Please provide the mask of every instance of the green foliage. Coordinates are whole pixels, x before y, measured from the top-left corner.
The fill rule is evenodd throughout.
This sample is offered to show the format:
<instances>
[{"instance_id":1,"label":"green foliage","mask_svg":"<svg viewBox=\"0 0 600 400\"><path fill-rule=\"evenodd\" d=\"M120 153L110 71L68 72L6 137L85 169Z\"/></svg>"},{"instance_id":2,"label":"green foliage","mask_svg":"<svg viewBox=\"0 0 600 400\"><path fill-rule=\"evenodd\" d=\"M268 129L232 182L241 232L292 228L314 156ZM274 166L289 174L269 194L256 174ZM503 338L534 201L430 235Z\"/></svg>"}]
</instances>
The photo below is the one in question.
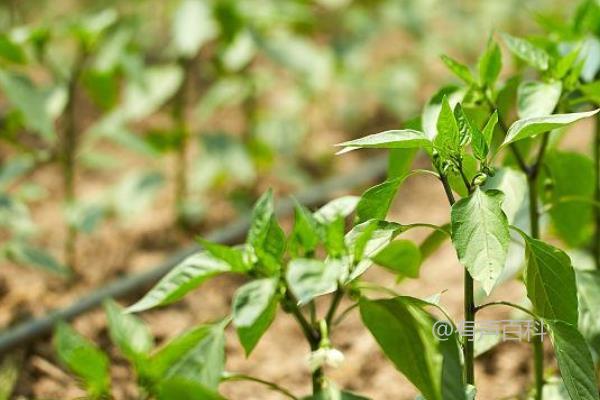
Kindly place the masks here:
<instances>
[{"instance_id":1,"label":"green foliage","mask_svg":"<svg viewBox=\"0 0 600 400\"><path fill-rule=\"evenodd\" d=\"M190 291L196 288L206 280L216 275L226 272L231 271L231 266L223 261L213 257L205 252L199 252L186 258L161 279L159 283L139 301L127 309L128 312L138 312L177 301Z\"/></svg>"},{"instance_id":2,"label":"green foliage","mask_svg":"<svg viewBox=\"0 0 600 400\"><path fill-rule=\"evenodd\" d=\"M6 71L0 71L0 86L3 92L8 98L13 105L22 115L26 126L45 140L52 142L56 140L54 134L53 121L48 112L48 95L34 85L27 77Z\"/></svg>"},{"instance_id":3,"label":"green foliage","mask_svg":"<svg viewBox=\"0 0 600 400\"><path fill-rule=\"evenodd\" d=\"M152 335L147 326L140 319L133 315L124 313L124 310L115 302L111 300L105 302L104 307L106 313L109 332L112 341L129 360L140 365L145 362L146 356L154 346L154 340Z\"/></svg>"},{"instance_id":4,"label":"green foliage","mask_svg":"<svg viewBox=\"0 0 600 400\"><path fill-rule=\"evenodd\" d=\"M502 69L502 57L500 49L497 43L490 37L485 50L480 57L478 62L479 78L480 85L489 87L493 89L494 86Z\"/></svg>"},{"instance_id":5,"label":"green foliage","mask_svg":"<svg viewBox=\"0 0 600 400\"><path fill-rule=\"evenodd\" d=\"M467 84L474 84L475 80L471 72L468 67L455 60L448 56L442 54L441 59L446 65L453 73Z\"/></svg>"},{"instance_id":6,"label":"green foliage","mask_svg":"<svg viewBox=\"0 0 600 400\"><path fill-rule=\"evenodd\" d=\"M444 96L442 100L440 112L436 123L437 135L434 139L433 143L436 149L439 150L443 157L456 157L460 154L462 145L464 138L459 130L459 128L447 96Z\"/></svg>"},{"instance_id":7,"label":"green foliage","mask_svg":"<svg viewBox=\"0 0 600 400\"><path fill-rule=\"evenodd\" d=\"M444 340L440 340L434 336L433 327L435 320L416 303L409 298L398 297L393 299L372 301L364 299L360 301L360 309L362 320L373 335L386 355L394 364L421 392L426 400L448 398L465 399L465 392L460 373L452 375L458 382L448 380L446 367L454 368L460 364L457 339L454 335Z\"/></svg>"},{"instance_id":8,"label":"green foliage","mask_svg":"<svg viewBox=\"0 0 600 400\"><path fill-rule=\"evenodd\" d=\"M385 219L394 198L404 178L402 177L398 177L387 181L373 187L364 192L356 207L357 223L361 223L373 219Z\"/></svg>"},{"instance_id":9,"label":"green foliage","mask_svg":"<svg viewBox=\"0 0 600 400\"><path fill-rule=\"evenodd\" d=\"M566 114L555 114L547 116L535 117L527 118L519 120L512 124L508 131L502 146L521 140L532 137L551 130L561 128L585 118L595 115L598 111L597 109L592 111Z\"/></svg>"},{"instance_id":10,"label":"green foliage","mask_svg":"<svg viewBox=\"0 0 600 400\"><path fill-rule=\"evenodd\" d=\"M224 329L229 321L225 320L211 325L203 325L183 333L170 341L151 356L148 361L147 368L142 368L141 373L143 377L157 383L159 387L166 381L181 379L188 380L201 384L208 388L216 389L220 381L224 369L225 357L225 342Z\"/></svg>"},{"instance_id":11,"label":"green foliage","mask_svg":"<svg viewBox=\"0 0 600 400\"><path fill-rule=\"evenodd\" d=\"M569 152L553 151L548 153L545 162L548 171L546 178L550 183L549 192L544 201L552 205L549 213L557 233L566 244L573 247L584 245L588 239L591 231L589 222L592 217L592 207L590 203L593 197L594 183L593 163L587 156Z\"/></svg>"},{"instance_id":12,"label":"green foliage","mask_svg":"<svg viewBox=\"0 0 600 400\"><path fill-rule=\"evenodd\" d=\"M518 38L510 35L506 33L502 33L502 38L510 51L516 56L530 65L535 68L543 71L548 69L550 61L550 56L542 49L536 46L526 39Z\"/></svg>"},{"instance_id":13,"label":"green foliage","mask_svg":"<svg viewBox=\"0 0 600 400\"><path fill-rule=\"evenodd\" d=\"M575 281L575 274L569 258L564 252L553 246L540 240L531 238L527 235L523 235L525 241L527 254L527 265L525 271L525 283L527 290L527 295L531 302L537 315L547 319L562 321L577 327L578 313L577 291Z\"/></svg>"},{"instance_id":14,"label":"green foliage","mask_svg":"<svg viewBox=\"0 0 600 400\"><path fill-rule=\"evenodd\" d=\"M549 34L526 39L500 34L509 52L534 69L505 71L500 47L491 35L475 68L445 55L441 59L462 85L441 87L404 129L389 130L338 144L340 154L359 149L390 149L388 178L357 196L342 196L314 211L295 203L293 227L286 233L278 221L271 189L255 203L245 243L234 247L197 239L203 250L184 259L125 313L115 302L105 303L110 337L117 348L131 363L147 397L162 399L220 399L218 384L236 375L225 373L225 329L231 321L246 355L250 355L275 318L279 308L294 317L311 351L313 394L306 399L361 399L338 388L324 374L340 355L331 342L339 322L358 306L362 320L390 361L429 400L475 398L473 367L477 346L454 333L444 338L434 336L434 326L455 327L438 299L429 302L406 296L387 298L393 290L368 283L363 273L376 264L401 277L418 278L421 265L450 235L460 263L465 267L464 306L466 322L474 322L479 309L492 305L522 306L505 302L475 304L474 279L486 293L507 280L522 276L533 317L544 322L550 331L563 383L546 385L575 399L598 399L594 362L587 345L598 351L598 278L593 271L576 271L566 253L547 242L543 214L548 211L556 235L569 246L600 251L596 243L590 243L596 202L597 160L559 150L557 130L598 113L599 85L598 4L590 0L580 7L571 23L548 23ZM358 111L369 103L340 88L349 110L322 108L321 98L329 98L327 90L371 73L353 66L365 46L346 37L363 37L375 27L350 3L347 15L330 23L343 30L320 32L311 6L302 2L270 4L256 12L235 2L182 1L174 12L169 45L155 65L137 47L135 30L110 10L81 18L67 25L67 35L81 51L73 64L58 66L50 83L38 86L23 65L55 54L44 47L57 33L40 34L33 50L7 34L0 35L0 61L8 67L0 73L0 84L10 105L8 142L15 146L23 129L41 137L46 154L73 161L64 172L72 171L80 159L99 161L103 156L91 150L100 139L109 139L127 149L155 158L172 151L177 157L177 208L195 202L197 193L217 184L229 190L230 177L248 193L254 193L254 179L268 166L298 168L279 155L296 153L297 143L289 131L304 131L304 119L314 106L327 115L352 114L347 127L364 126ZM225 272L240 274L244 282L235 292L230 313L220 322L192 328L155 351L153 335L138 317L129 314L176 302L207 280ZM101 204L83 204L71 193L66 224L80 232L91 232L101 219L117 216L123 218L147 207L163 182L163 173L145 172L115 188ZM438 179L448 202L447 225L437 226L418 222L408 225L385 220L405 177L422 171ZM60 360L81 379L93 399L109 395L108 360L103 353L67 325L60 325L55 342ZM48 254L25 242L28 221L26 207L14 195L0 201L0 224L11 228L12 239L1 247L3 257L41 265L56 272L65 269ZM63 153L55 143L69 132L55 132L54 120L68 120L76 99L68 89L83 87L98 109L97 120L80 137L82 146ZM197 133L187 114L193 108L202 126L211 125L213 116L239 108L244 115L238 140L226 134L201 132L200 155L191 172L187 166L189 142ZM34 145L30 156L0 169L0 185L3 189L32 170L40 157ZM144 138L135 131L148 119L166 110L170 110L170 127L155 129ZM273 77L289 74L295 90L291 101L265 102L284 90ZM398 236L415 226L435 229L420 245ZM541 354L536 341L534 399L539 400L543 391ZM409 172L420 149L429 160L428 170ZM395 107L398 95L389 91L394 73L384 78L388 109ZM523 236L525 250L510 242L509 223ZM304 34L335 42L333 51L307 39ZM424 308L434 306L449 321L438 321ZM276 384L248 377L294 398ZM336 5L323 3L318 10L326 16ZM199 79L202 98L190 100ZM527 257L523 274L518 266L524 252ZM415 79L401 76L398 80L418 86ZM366 298L366 291L377 291L377 301ZM342 300L350 304L342 313L338 309Z\"/></svg>"},{"instance_id":15,"label":"green foliage","mask_svg":"<svg viewBox=\"0 0 600 400\"><path fill-rule=\"evenodd\" d=\"M277 279L267 278L252 281L239 288L236 292L233 300L232 309L233 323L236 327L239 339L245 350L247 356L251 353L261 337L268 328L274 319L277 306Z\"/></svg>"},{"instance_id":16,"label":"green foliage","mask_svg":"<svg viewBox=\"0 0 600 400\"><path fill-rule=\"evenodd\" d=\"M524 81L519 84L517 91L517 111L520 119L548 116L552 114L559 100L562 90L562 86L561 82L546 83L531 81Z\"/></svg>"},{"instance_id":17,"label":"green foliage","mask_svg":"<svg viewBox=\"0 0 600 400\"><path fill-rule=\"evenodd\" d=\"M413 278L418 278L422 259L421 250L412 241L406 240L396 240L391 242L372 257L373 262L394 272L402 276Z\"/></svg>"},{"instance_id":18,"label":"green foliage","mask_svg":"<svg viewBox=\"0 0 600 400\"><path fill-rule=\"evenodd\" d=\"M453 205L451 214L452 224L452 239L460 260L475 280L480 282L486 292L490 293L496 283L504 268L508 251L509 237L508 220L501 207L503 193L493 190L485 191L478 188L467 198L462 199Z\"/></svg>"},{"instance_id":19,"label":"green foliage","mask_svg":"<svg viewBox=\"0 0 600 400\"><path fill-rule=\"evenodd\" d=\"M431 146L431 142L425 134L421 132L413 130L395 130L393 131L387 131L371 135L351 141L341 143L337 145L345 148L337 154L339 154L362 148L381 148L396 149L419 148L426 148Z\"/></svg>"},{"instance_id":20,"label":"green foliage","mask_svg":"<svg viewBox=\"0 0 600 400\"><path fill-rule=\"evenodd\" d=\"M92 399L99 399L104 398L108 394L110 386L109 373L109 363L106 355L99 350L94 344L67 325L63 323L58 325L54 339L54 343L58 357L62 363L68 367L75 375L81 379Z\"/></svg>"},{"instance_id":21,"label":"green foliage","mask_svg":"<svg viewBox=\"0 0 600 400\"><path fill-rule=\"evenodd\" d=\"M301 305L307 304L319 296L334 292L337 289L338 281L343 281L347 273L341 261L334 259L324 261L298 258L291 260L287 267L286 277L289 287L295 297Z\"/></svg>"},{"instance_id":22,"label":"green foliage","mask_svg":"<svg viewBox=\"0 0 600 400\"><path fill-rule=\"evenodd\" d=\"M549 321L549 327L556 356L564 384L571 398L575 400L596 400L600 398L598 392L593 362L586 343L583 337L574 326L562 321Z\"/></svg>"}]
</instances>

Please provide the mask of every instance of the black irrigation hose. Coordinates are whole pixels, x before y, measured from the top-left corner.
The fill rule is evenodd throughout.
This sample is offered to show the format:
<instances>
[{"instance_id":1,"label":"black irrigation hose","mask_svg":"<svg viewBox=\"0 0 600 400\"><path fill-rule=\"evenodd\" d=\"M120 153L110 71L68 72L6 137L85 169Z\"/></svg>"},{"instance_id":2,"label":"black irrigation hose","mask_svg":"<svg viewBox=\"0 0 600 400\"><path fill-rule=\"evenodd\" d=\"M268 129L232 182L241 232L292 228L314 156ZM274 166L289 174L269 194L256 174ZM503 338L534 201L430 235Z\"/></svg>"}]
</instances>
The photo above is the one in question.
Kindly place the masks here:
<instances>
[{"instance_id":1,"label":"black irrigation hose","mask_svg":"<svg viewBox=\"0 0 600 400\"><path fill-rule=\"evenodd\" d=\"M0 355L12 351L17 347L25 344L51 332L56 323L63 320L70 320L102 304L105 299L122 297L143 289L161 278L183 259L198 250L198 246L193 245L178 251L169 257L162 263L147 271L114 281L77 300L68 307L50 312L44 316L21 323L0 333ZM295 197L300 203L310 207L320 205L339 192L343 192L367 183L383 175L387 167L387 161L385 157L379 157L363 163L350 172L329 178L318 184L297 193ZM217 229L206 235L206 239L211 241L231 244L243 237L249 225L249 216L244 216L221 228ZM293 209L293 202L290 198L279 201L276 211L278 215L288 215Z\"/></svg>"}]
</instances>

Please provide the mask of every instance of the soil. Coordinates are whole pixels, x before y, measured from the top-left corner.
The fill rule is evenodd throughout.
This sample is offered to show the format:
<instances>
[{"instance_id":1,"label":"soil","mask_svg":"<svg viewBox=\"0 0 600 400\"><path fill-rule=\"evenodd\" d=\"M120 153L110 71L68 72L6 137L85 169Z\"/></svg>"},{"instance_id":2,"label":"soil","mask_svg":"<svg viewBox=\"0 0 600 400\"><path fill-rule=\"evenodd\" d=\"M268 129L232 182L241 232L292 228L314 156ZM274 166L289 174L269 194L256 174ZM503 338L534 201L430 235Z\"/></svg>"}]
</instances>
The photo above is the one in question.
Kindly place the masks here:
<instances>
[{"instance_id":1,"label":"soil","mask_svg":"<svg viewBox=\"0 0 600 400\"><path fill-rule=\"evenodd\" d=\"M152 211L152 218L142 218L130 226L106 226L93 236L80 240L80 275L76 282L69 282L16 265L3 265L0 271L1 294L0 325L5 326L28 317L41 315L51 309L68 305L90 289L124 274L146 269L161 261L171 252L186 242L185 236L170 228L172 217L167 196ZM361 325L358 315L354 313L341 323L333 335L333 344L345 354L345 361L340 367L326 372L339 386L377 400L398 399L414 399L416 393L413 387L385 358L368 332ZM274 381L299 395L309 393L310 377L307 360L308 348L294 320L284 313L279 313L272 327L265 335L251 356L247 360L232 330L228 330L227 353L227 369ZM158 344L197 324L217 319L228 313L233 291L243 282L231 276L223 276L210 281L180 302L167 308L144 313L142 317L150 325ZM441 302L457 321L462 317L462 270L451 247L447 244L424 262L419 280L407 280L397 284L394 276L373 266L364 279L383 284L405 294L421 297L443 292ZM530 380L531 347L526 343L504 342L476 360L477 399L488 400L510 398L527 390ZM75 379L58 366L49 337L27 348L23 358L15 394L17 399L72 399L84 396ZM448 208L441 186L429 176L411 177L403 186L396 200L390 219L401 223L424 222L443 224L448 221ZM107 336L104 312L96 310L74 320L74 328L100 345L111 355L114 399L137 399L134 378L125 361L111 344ZM284 397L256 384L235 382L222 384L222 394L233 400L276 400ZM516 282L510 282L494 290L493 298L518 302L524 298L523 286ZM36 219L48 227L57 214L56 202L36 209ZM570 135L565 147L581 148L590 127L580 126ZM496 306L481 314L481 318L493 320L509 318L508 310ZM205 228L219 224L232 216L224 206L223 213L215 213L216 217ZM421 240L429 233L425 229L416 229L404 234L409 238ZM48 245L59 249L60 235L45 236ZM140 297L139 293L121 301L129 305ZM355 160L343 162L343 169L355 164ZM50 179L55 172L48 170L49 177L40 176L36 179Z\"/></svg>"}]
</instances>

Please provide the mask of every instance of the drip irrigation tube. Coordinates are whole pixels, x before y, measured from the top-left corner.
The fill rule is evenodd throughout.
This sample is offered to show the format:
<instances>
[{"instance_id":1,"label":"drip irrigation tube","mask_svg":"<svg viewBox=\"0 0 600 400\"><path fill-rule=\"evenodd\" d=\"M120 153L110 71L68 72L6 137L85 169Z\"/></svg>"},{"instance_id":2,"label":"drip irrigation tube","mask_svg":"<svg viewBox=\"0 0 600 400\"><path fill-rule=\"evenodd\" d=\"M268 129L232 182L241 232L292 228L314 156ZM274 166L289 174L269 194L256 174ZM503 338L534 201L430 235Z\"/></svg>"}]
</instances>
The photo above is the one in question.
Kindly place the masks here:
<instances>
[{"instance_id":1,"label":"drip irrigation tube","mask_svg":"<svg viewBox=\"0 0 600 400\"><path fill-rule=\"evenodd\" d=\"M67 307L50 312L44 316L21 323L0 332L0 356L51 332L57 322L70 320L101 305L105 299L122 297L141 290L157 281L187 256L199 250L199 246L193 245L176 252L170 256L162 263L146 271L119 279L97 289L91 293L79 299ZM300 203L309 206L316 206L325 202L338 192L343 192L367 183L383 175L387 167L387 159L383 157L377 157L346 173L329 178L305 190L298 192L294 196ZM231 244L243 237L250 223L248 216L244 216L221 228L215 230L206 235L206 239L215 242ZM290 214L293 209L293 200L288 198L278 202L276 213L280 216Z\"/></svg>"}]
</instances>

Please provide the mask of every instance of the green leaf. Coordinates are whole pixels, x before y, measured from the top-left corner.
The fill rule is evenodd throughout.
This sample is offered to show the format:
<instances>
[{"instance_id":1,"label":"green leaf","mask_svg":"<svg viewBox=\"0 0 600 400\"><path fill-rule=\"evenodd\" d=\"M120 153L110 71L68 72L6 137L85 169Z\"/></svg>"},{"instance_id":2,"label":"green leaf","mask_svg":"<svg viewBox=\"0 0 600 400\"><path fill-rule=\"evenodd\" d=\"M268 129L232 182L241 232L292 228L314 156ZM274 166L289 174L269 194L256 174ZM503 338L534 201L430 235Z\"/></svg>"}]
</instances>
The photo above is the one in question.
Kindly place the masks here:
<instances>
[{"instance_id":1,"label":"green leaf","mask_svg":"<svg viewBox=\"0 0 600 400\"><path fill-rule=\"evenodd\" d=\"M392 179L402 177L409 173L413 162L417 153L417 149L390 149L388 157L388 179Z\"/></svg>"},{"instance_id":2,"label":"green leaf","mask_svg":"<svg viewBox=\"0 0 600 400\"><path fill-rule=\"evenodd\" d=\"M54 346L59 359L63 363L76 375L82 380L88 393L92 399L99 399L109 394L110 385L109 366L109 362L107 356L92 343L74 330L68 325L64 323L60 323L56 328L54 340Z\"/></svg>"},{"instance_id":3,"label":"green leaf","mask_svg":"<svg viewBox=\"0 0 600 400\"><path fill-rule=\"evenodd\" d=\"M172 23L172 34L174 46L178 54L190 58L194 56L202 45L215 37L218 33L218 27L212 15L212 11L206 2L199 0L183 0L176 11Z\"/></svg>"},{"instance_id":4,"label":"green leaf","mask_svg":"<svg viewBox=\"0 0 600 400\"><path fill-rule=\"evenodd\" d=\"M547 204L552 204L550 215L553 225L561 239L571 247L577 247L585 244L592 232L591 222L592 218L592 207L590 203L593 199L594 189L594 169L592 160L585 155L569 152L552 151L548 153L544 160L544 164L548 169L547 179L551 179L553 183L550 193L544 200ZM576 198L584 201L562 201L566 198Z\"/></svg>"},{"instance_id":5,"label":"green leaf","mask_svg":"<svg viewBox=\"0 0 600 400\"><path fill-rule=\"evenodd\" d=\"M351 267L348 281L352 281L361 275L371 266L373 262L370 258L394 239L398 235L406 229L402 225L385 221L371 220L355 226L351 231L346 234L345 239L349 254L349 258L348 262Z\"/></svg>"},{"instance_id":6,"label":"green leaf","mask_svg":"<svg viewBox=\"0 0 600 400\"><path fill-rule=\"evenodd\" d=\"M183 399L190 400L224 400L226 399L216 392L195 381L188 379L177 377L166 380L160 386L158 392L158 400L179 400Z\"/></svg>"},{"instance_id":7,"label":"green leaf","mask_svg":"<svg viewBox=\"0 0 600 400\"><path fill-rule=\"evenodd\" d=\"M518 38L505 33L500 34L509 50L516 56L538 70L544 71L548 69L550 58L546 51L534 45L526 39Z\"/></svg>"},{"instance_id":8,"label":"green leaf","mask_svg":"<svg viewBox=\"0 0 600 400\"><path fill-rule=\"evenodd\" d=\"M493 88L495 83L497 80L502 68L502 57L500 49L498 45L490 35L486 49L479 59L478 63L479 77L481 86Z\"/></svg>"},{"instance_id":9,"label":"green leaf","mask_svg":"<svg viewBox=\"0 0 600 400\"><path fill-rule=\"evenodd\" d=\"M376 148L397 149L420 148L427 148L431 147L431 142L427 136L422 132L409 129L403 130L392 130L370 135L354 140L336 144L337 145L345 148L336 154L342 154L354 150L362 148Z\"/></svg>"},{"instance_id":10,"label":"green leaf","mask_svg":"<svg viewBox=\"0 0 600 400\"><path fill-rule=\"evenodd\" d=\"M252 281L244 285L237 290L234 296L232 308L233 310L233 323L236 327L239 339L248 357L262 336L271 324L275 317L277 304L277 297L278 279L274 278L265 278Z\"/></svg>"},{"instance_id":11,"label":"green leaf","mask_svg":"<svg viewBox=\"0 0 600 400\"><path fill-rule=\"evenodd\" d=\"M10 102L23 116L25 124L31 130L39 134L47 141L52 142L55 140L53 122L47 110L47 95L38 88L34 86L33 82L24 76L0 70L0 87Z\"/></svg>"},{"instance_id":12,"label":"green leaf","mask_svg":"<svg viewBox=\"0 0 600 400\"><path fill-rule=\"evenodd\" d=\"M405 177L400 177L389 180L370 188L363 193L356 207L357 223L361 223L371 219L385 219L398 190Z\"/></svg>"},{"instance_id":13,"label":"green leaf","mask_svg":"<svg viewBox=\"0 0 600 400\"><path fill-rule=\"evenodd\" d=\"M23 50L19 45L11 40L8 35L4 34L0 34L0 57L7 61L17 64L23 64L27 61L25 52Z\"/></svg>"},{"instance_id":14,"label":"green leaf","mask_svg":"<svg viewBox=\"0 0 600 400\"><path fill-rule=\"evenodd\" d=\"M202 325L181 334L170 341L150 357L143 372L144 377L155 385L174 378L185 378L201 384L210 389L216 389L219 385L224 368L225 360L225 341L224 330L229 321L225 320L211 325Z\"/></svg>"},{"instance_id":15,"label":"green leaf","mask_svg":"<svg viewBox=\"0 0 600 400\"><path fill-rule=\"evenodd\" d=\"M376 340L386 356L392 361L395 367L411 381L427 400L458 399L465 399L465 389L460 368L450 372L447 368L460 366L460 360L458 350L458 343L455 335L440 340L434 336L433 329L435 320L412 299L403 297L398 298L374 301L363 299L359 302L362 320Z\"/></svg>"},{"instance_id":16,"label":"green leaf","mask_svg":"<svg viewBox=\"0 0 600 400\"><path fill-rule=\"evenodd\" d=\"M251 225L248 232L247 241L252 247L265 268L268 274L276 273L280 269L281 258L285 250L285 235L275 219L274 211L273 194L270 189L259 198L254 207L251 218Z\"/></svg>"},{"instance_id":17,"label":"green leaf","mask_svg":"<svg viewBox=\"0 0 600 400\"><path fill-rule=\"evenodd\" d=\"M478 188L467 198L461 199L452 206L451 216L452 226L452 240L460 261L467 269L474 280L480 282L484 290L489 294L495 285L505 266L510 236L507 218L501 207L503 195L501 191L491 190L485 192Z\"/></svg>"},{"instance_id":18,"label":"green leaf","mask_svg":"<svg viewBox=\"0 0 600 400\"><path fill-rule=\"evenodd\" d=\"M419 253L420 251L422 262L426 259L436 251L442 245L444 241L450 238L450 224L446 224L441 226L439 230L435 230L426 237L423 241L419 247Z\"/></svg>"},{"instance_id":19,"label":"green leaf","mask_svg":"<svg viewBox=\"0 0 600 400\"><path fill-rule=\"evenodd\" d=\"M458 103L455 108L454 113L458 125L461 138L461 144L465 144L470 140L473 151L473 155L479 160L485 160L489 151L489 147L485 137L481 131L474 125L472 123L464 111L460 103Z\"/></svg>"},{"instance_id":20,"label":"green leaf","mask_svg":"<svg viewBox=\"0 0 600 400\"><path fill-rule=\"evenodd\" d=\"M540 240L532 238L520 232L526 243L526 254L525 283L528 297L532 303L536 314L543 318L563 321L576 326L578 318L578 306L574 271L569 257L561 250Z\"/></svg>"},{"instance_id":21,"label":"green leaf","mask_svg":"<svg viewBox=\"0 0 600 400\"><path fill-rule=\"evenodd\" d=\"M598 400L599 397L594 364L587 344L577 329L568 323L561 321L547 321L555 351L556 357L564 384L572 400Z\"/></svg>"},{"instance_id":22,"label":"green leaf","mask_svg":"<svg viewBox=\"0 0 600 400\"><path fill-rule=\"evenodd\" d=\"M527 196L527 179L524 173L519 170L507 167L498 168L493 176L488 177L485 183L481 188L485 190L494 189L501 191L504 195L501 207L507 217L508 222L513 224L518 214L522 209Z\"/></svg>"},{"instance_id":23,"label":"green leaf","mask_svg":"<svg viewBox=\"0 0 600 400\"><path fill-rule=\"evenodd\" d=\"M210 242L201 238L196 238L197 242L211 255L215 258L223 261L228 264L232 272L246 272L249 268L249 267L244 259L244 253L241 249L224 245L222 244Z\"/></svg>"},{"instance_id":24,"label":"green leaf","mask_svg":"<svg viewBox=\"0 0 600 400\"><path fill-rule=\"evenodd\" d=\"M188 257L178 264L168 273L140 300L133 305L128 307L126 311L130 313L143 311L151 308L172 303L180 299L186 294L200 285L206 280L216 275L230 271L230 268L228 264L211 256L205 252L199 252Z\"/></svg>"},{"instance_id":25,"label":"green leaf","mask_svg":"<svg viewBox=\"0 0 600 400\"><path fill-rule=\"evenodd\" d=\"M315 298L319 296L334 292L338 286L338 282L345 279L345 271L342 261L335 259L330 259L324 262L319 260L303 258L298 258L290 261L287 268L286 277L289 287L292 292L297 299L300 305L306 304Z\"/></svg>"},{"instance_id":26,"label":"green leaf","mask_svg":"<svg viewBox=\"0 0 600 400\"><path fill-rule=\"evenodd\" d=\"M150 67L144 69L139 76L133 77L127 84L124 91L124 98L122 107L117 109L106 117L121 119L125 122L134 121L138 121L152 114L174 95L177 90L180 86L183 79L183 72L177 65L158 65Z\"/></svg>"},{"instance_id":27,"label":"green leaf","mask_svg":"<svg viewBox=\"0 0 600 400\"><path fill-rule=\"evenodd\" d=\"M579 331L583 334L587 341L597 354L600 354L600 293L598 289L600 286L600 271L596 270L586 271L576 270L576 276L579 304Z\"/></svg>"},{"instance_id":28,"label":"green leaf","mask_svg":"<svg viewBox=\"0 0 600 400\"><path fill-rule=\"evenodd\" d=\"M127 358L137 364L143 362L154 345L154 339L149 329L142 320L133 315L124 313L124 309L119 306L115 301L111 300L104 301L104 307L107 317L108 330L112 341Z\"/></svg>"},{"instance_id":29,"label":"green leaf","mask_svg":"<svg viewBox=\"0 0 600 400\"><path fill-rule=\"evenodd\" d=\"M558 102L562 92L562 85L560 81L548 83L533 81L524 81L519 84L517 91L517 111L520 119L527 118L547 116L552 114Z\"/></svg>"},{"instance_id":30,"label":"green leaf","mask_svg":"<svg viewBox=\"0 0 600 400\"><path fill-rule=\"evenodd\" d=\"M509 129L502 146L505 146L509 144L526 138L533 137L541 133L548 132L554 129L560 128L588 117L595 115L600 109L590 111L577 113L559 114L555 114L547 116L527 118L519 120L513 123Z\"/></svg>"},{"instance_id":31,"label":"green leaf","mask_svg":"<svg viewBox=\"0 0 600 400\"><path fill-rule=\"evenodd\" d=\"M499 111L495 110L494 111L488 120L482 131L483 136L487 145L488 149L491 145L491 144L493 137L494 130L498 122L498 112Z\"/></svg>"},{"instance_id":32,"label":"green leaf","mask_svg":"<svg viewBox=\"0 0 600 400\"><path fill-rule=\"evenodd\" d=\"M442 102L441 108L436 125L437 131L437 135L433 141L435 148L439 150L444 157L446 157L461 152L461 137L455 116L449 103L447 96L444 96Z\"/></svg>"},{"instance_id":33,"label":"green leaf","mask_svg":"<svg viewBox=\"0 0 600 400\"><path fill-rule=\"evenodd\" d=\"M462 101L465 95L465 91L456 86L448 85L450 86L445 86L436 92L426 104L421 115L421 125L426 136L432 141L438 134L437 124L439 115L441 110L444 97L448 97L448 100L451 106L455 105L459 102Z\"/></svg>"},{"instance_id":34,"label":"green leaf","mask_svg":"<svg viewBox=\"0 0 600 400\"><path fill-rule=\"evenodd\" d=\"M106 110L112 108L118 100L119 92L119 80L116 72L112 70L105 71L91 70L86 70L83 75L82 83L92 99L97 105Z\"/></svg>"},{"instance_id":35,"label":"green leaf","mask_svg":"<svg viewBox=\"0 0 600 400\"><path fill-rule=\"evenodd\" d=\"M465 82L466 84L471 85L475 83L475 80L471 72L467 66L461 63L446 55L442 55L441 58L444 63L448 68L451 71L459 78Z\"/></svg>"},{"instance_id":36,"label":"green leaf","mask_svg":"<svg viewBox=\"0 0 600 400\"><path fill-rule=\"evenodd\" d=\"M294 209L294 226L291 233L289 246L291 251L296 255L300 255L302 251L305 253L312 254L315 250L319 242L319 234L318 223L310 211L302 205L296 202Z\"/></svg>"},{"instance_id":37,"label":"green leaf","mask_svg":"<svg viewBox=\"0 0 600 400\"><path fill-rule=\"evenodd\" d=\"M27 243L19 243L19 244L10 248L10 257L18 263L32 266L62 276L69 276L72 272L69 268L61 263L51 254L44 249L32 246Z\"/></svg>"},{"instance_id":38,"label":"green leaf","mask_svg":"<svg viewBox=\"0 0 600 400\"><path fill-rule=\"evenodd\" d=\"M555 65L553 66L552 71L552 75L557 79L563 79L572 69L576 64L580 56L581 46L577 46L567 54L559 58Z\"/></svg>"},{"instance_id":39,"label":"green leaf","mask_svg":"<svg viewBox=\"0 0 600 400\"><path fill-rule=\"evenodd\" d=\"M332 222L340 218L344 218L351 214L356 208L361 198L357 196L342 196L344 197L337 198L329 202L314 213L315 219L320 223L324 224Z\"/></svg>"},{"instance_id":40,"label":"green leaf","mask_svg":"<svg viewBox=\"0 0 600 400\"><path fill-rule=\"evenodd\" d=\"M412 278L418 278L421 261L421 253L419 248L412 241L406 240L395 240L390 243L371 258L375 263L392 271L398 274Z\"/></svg>"}]
</instances>

